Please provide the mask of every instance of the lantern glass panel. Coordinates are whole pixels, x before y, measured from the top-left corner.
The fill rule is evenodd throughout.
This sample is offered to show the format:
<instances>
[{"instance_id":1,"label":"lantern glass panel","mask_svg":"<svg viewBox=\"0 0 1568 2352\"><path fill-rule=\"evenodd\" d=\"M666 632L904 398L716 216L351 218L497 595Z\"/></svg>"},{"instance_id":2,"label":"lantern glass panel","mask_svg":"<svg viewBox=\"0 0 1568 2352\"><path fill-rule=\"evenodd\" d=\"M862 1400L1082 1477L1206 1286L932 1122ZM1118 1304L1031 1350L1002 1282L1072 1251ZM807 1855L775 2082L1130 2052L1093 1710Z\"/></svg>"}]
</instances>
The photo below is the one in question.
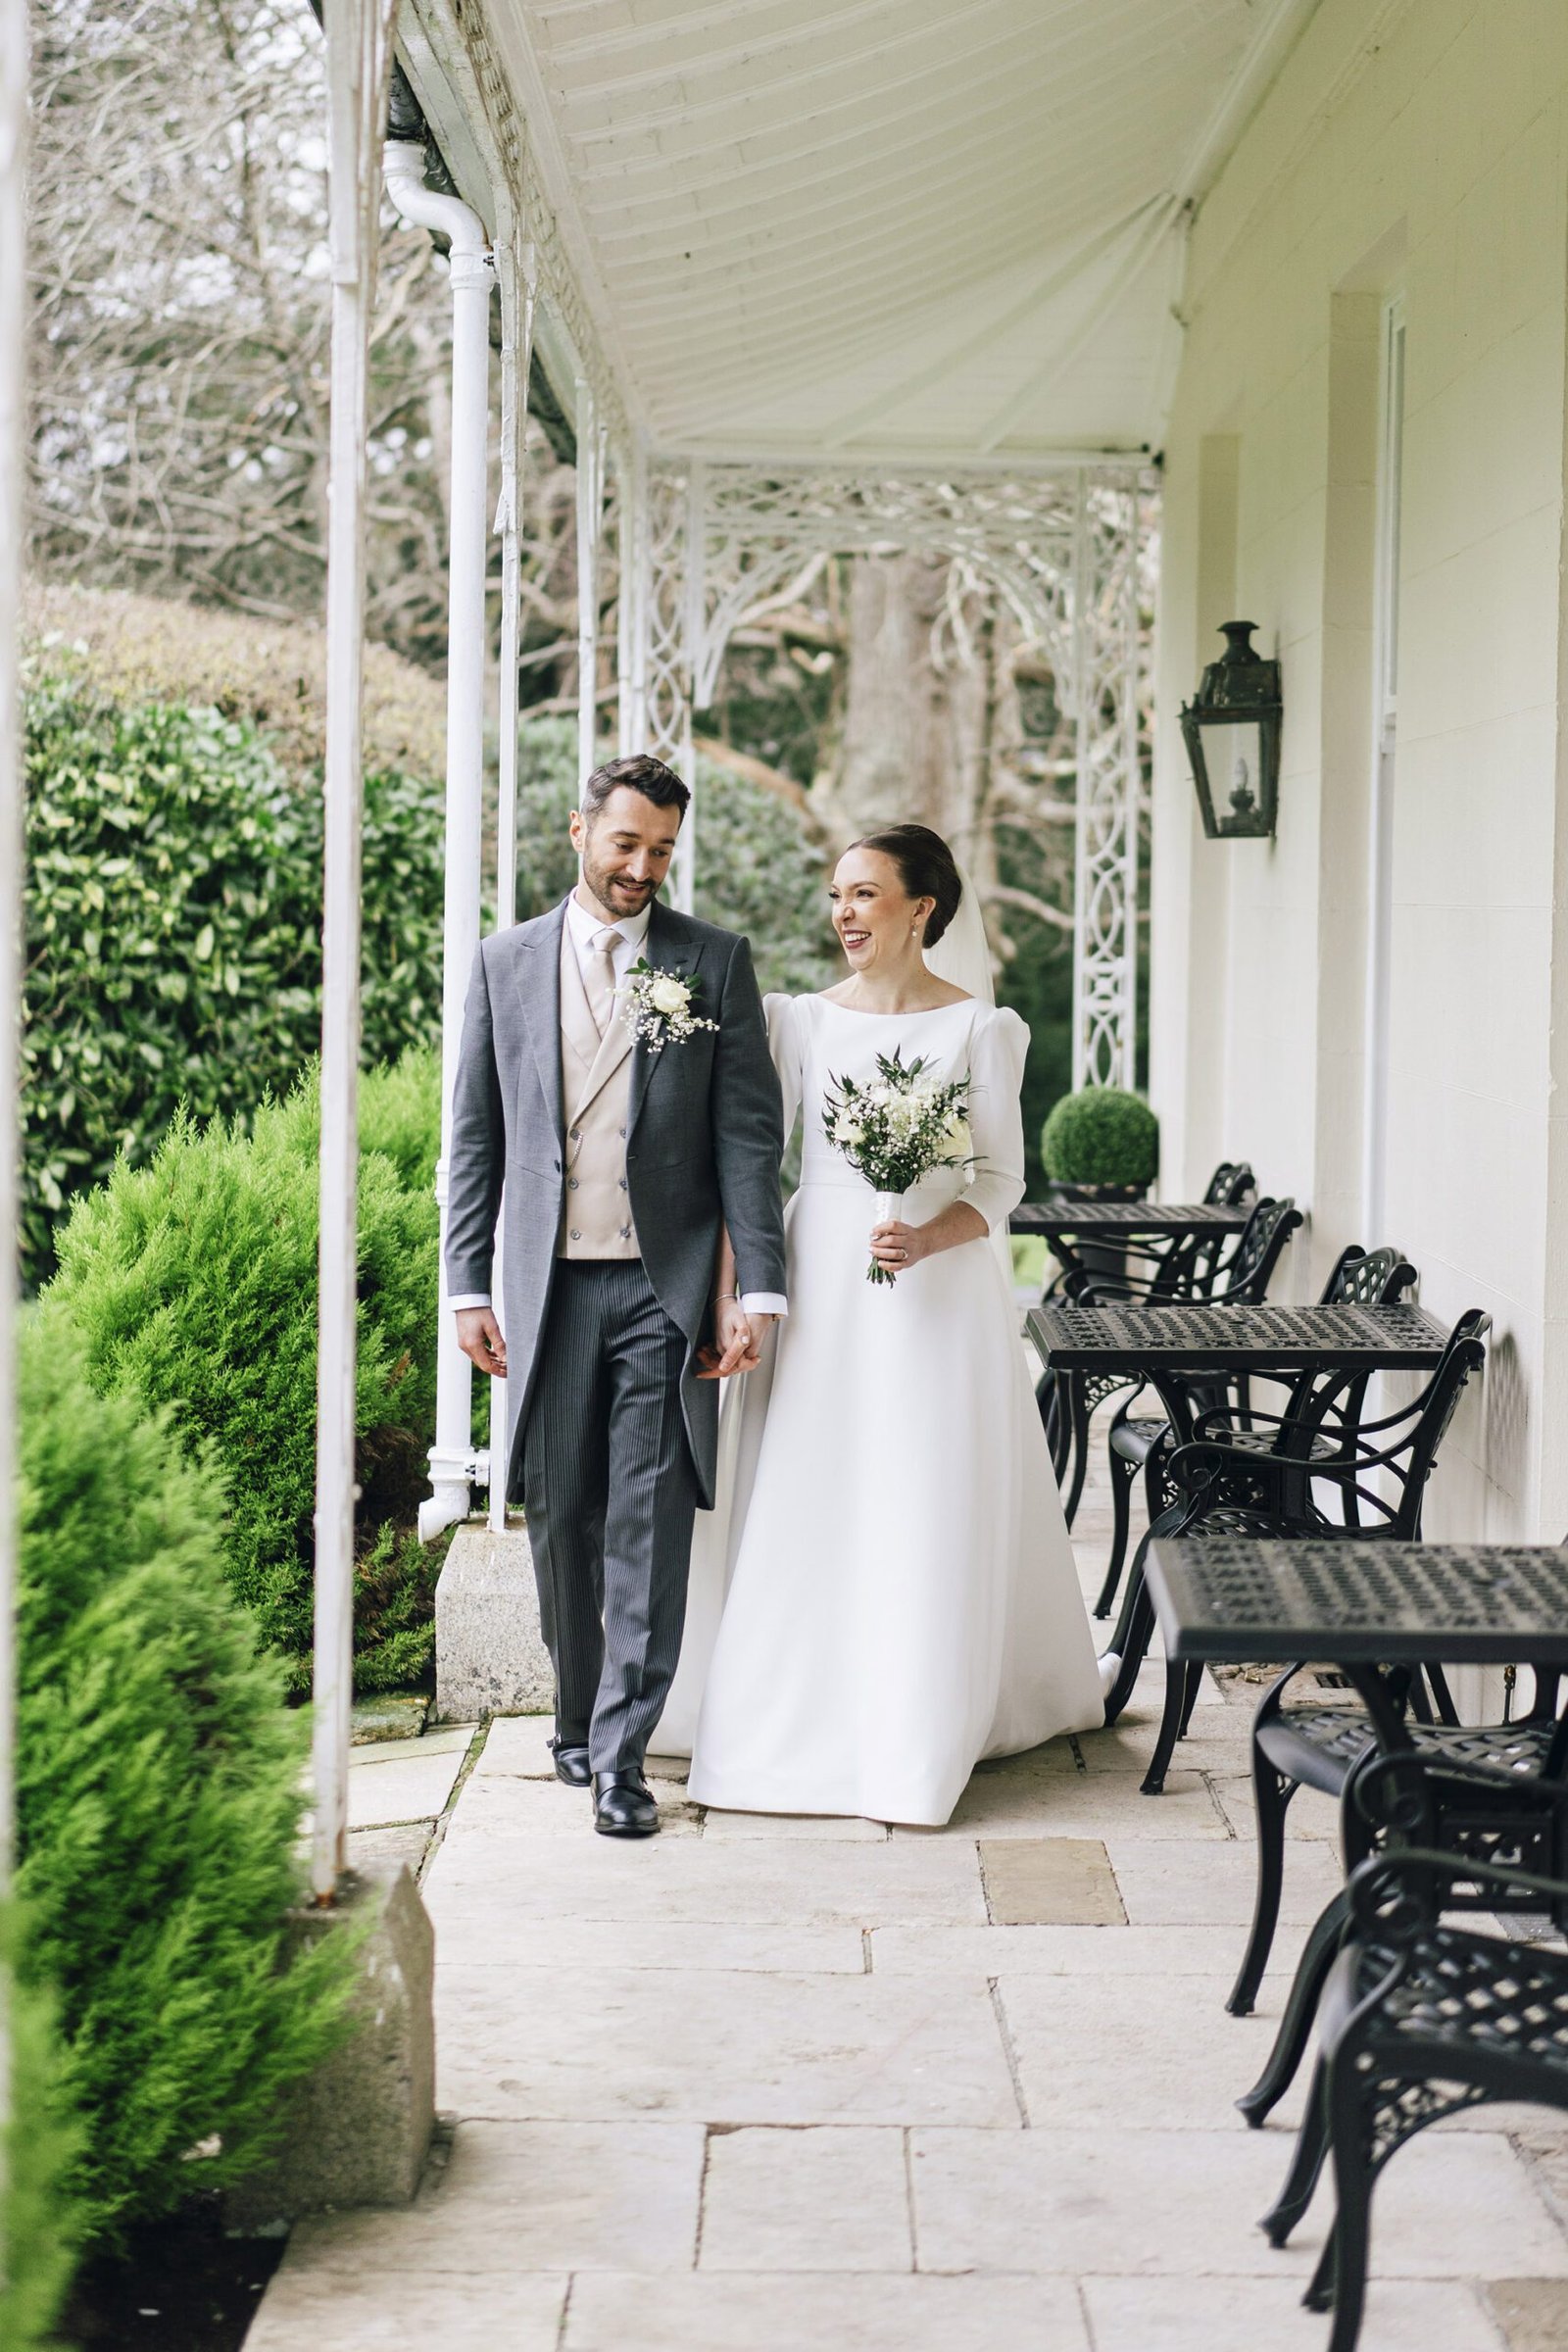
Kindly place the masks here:
<instances>
[{"instance_id":1,"label":"lantern glass panel","mask_svg":"<svg viewBox=\"0 0 1568 2352\"><path fill-rule=\"evenodd\" d=\"M1261 806L1263 786L1263 749L1261 724L1255 717L1233 720L1204 720L1202 743L1215 817L1220 827L1255 820Z\"/></svg>"}]
</instances>

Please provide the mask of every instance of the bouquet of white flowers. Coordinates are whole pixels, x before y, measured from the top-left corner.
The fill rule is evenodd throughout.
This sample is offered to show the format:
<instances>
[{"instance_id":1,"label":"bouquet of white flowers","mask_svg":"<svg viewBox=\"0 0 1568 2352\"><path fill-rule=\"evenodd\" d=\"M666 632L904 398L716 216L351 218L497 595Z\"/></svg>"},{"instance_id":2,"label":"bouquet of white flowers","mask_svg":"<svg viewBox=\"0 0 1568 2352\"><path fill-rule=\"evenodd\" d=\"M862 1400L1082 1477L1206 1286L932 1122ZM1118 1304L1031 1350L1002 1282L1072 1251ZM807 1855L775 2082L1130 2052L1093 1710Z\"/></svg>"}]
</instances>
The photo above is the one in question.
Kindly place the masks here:
<instances>
[{"instance_id":1,"label":"bouquet of white flowers","mask_svg":"<svg viewBox=\"0 0 1568 2352\"><path fill-rule=\"evenodd\" d=\"M864 1086L847 1077L834 1078L824 1101L824 1127L831 1142L878 1195L878 1222L887 1222L897 1213L903 1195L939 1167L970 1165L973 1157L968 1115L968 1078L944 1082L929 1074L924 1058L904 1065L900 1048L890 1056L877 1055L877 1078ZM873 1259L866 1278L874 1284L892 1285L895 1276Z\"/></svg>"}]
</instances>

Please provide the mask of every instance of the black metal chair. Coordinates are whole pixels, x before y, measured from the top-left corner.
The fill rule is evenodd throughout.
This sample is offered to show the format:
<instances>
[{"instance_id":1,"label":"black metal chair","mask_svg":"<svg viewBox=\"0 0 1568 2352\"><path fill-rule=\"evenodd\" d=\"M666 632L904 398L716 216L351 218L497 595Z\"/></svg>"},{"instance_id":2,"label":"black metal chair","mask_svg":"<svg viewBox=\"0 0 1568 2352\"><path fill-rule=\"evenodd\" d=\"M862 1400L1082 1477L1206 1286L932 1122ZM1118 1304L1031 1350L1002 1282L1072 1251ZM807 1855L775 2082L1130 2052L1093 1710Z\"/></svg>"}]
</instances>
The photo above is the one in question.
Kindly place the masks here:
<instances>
[{"instance_id":1,"label":"black metal chair","mask_svg":"<svg viewBox=\"0 0 1568 2352\"><path fill-rule=\"evenodd\" d=\"M1256 1426L1241 1431L1248 1444L1208 1434L1171 1451L1165 1473L1173 1499L1152 1522L1138 1550L1114 1644L1127 1665L1146 1654L1154 1619L1142 1573L1147 1544L1158 1537L1219 1542L1231 1537L1418 1540L1426 1486L1463 1389L1485 1360L1484 1337L1491 1317L1473 1308L1460 1317L1428 1383L1412 1404L1348 1431L1333 1422L1336 1399L1349 1385L1321 1375L1301 1410L1294 1415L1250 1415L1252 1424L1272 1427L1276 1436L1267 1450L1255 1446ZM1176 1740L1186 1732L1201 1682L1201 1665L1169 1664L1165 1712L1143 1789L1152 1794L1160 1790ZM1450 1717L1451 1705L1436 1669L1427 1669Z\"/></svg>"},{"instance_id":2,"label":"black metal chair","mask_svg":"<svg viewBox=\"0 0 1568 2352\"><path fill-rule=\"evenodd\" d=\"M1113 1521L1110 1553L1094 1613L1101 1620L1108 1616L1121 1579L1130 1529L1131 1489L1141 1469L1145 1473L1149 1519L1153 1520L1168 1498L1161 1492L1159 1460L1170 1433L1164 1415L1134 1415L1133 1410L1143 1390L1134 1386L1113 1417L1107 1443ZM1224 1290L1211 1294L1205 1303L1258 1303L1265 1296L1278 1259L1299 1218L1289 1199L1279 1202L1259 1201L1228 1264ZM1109 1293L1097 1289L1093 1298L1082 1288L1075 1295L1076 1304L1116 1304ZM1334 1272L1337 1281L1351 1258L1364 1259L1364 1253L1347 1250ZM1218 1403L1225 1394L1222 1383L1202 1393L1204 1399ZM1291 1211L1291 1222L1285 1223L1278 1212ZM1140 1302L1151 1304L1161 1302L1152 1296ZM1376 1252L1375 1257L1396 1256L1396 1252ZM1087 1427L1082 1449L1087 1453Z\"/></svg>"},{"instance_id":3,"label":"black metal chair","mask_svg":"<svg viewBox=\"0 0 1568 2352\"><path fill-rule=\"evenodd\" d=\"M1075 1295L1076 1284L1136 1282L1150 1296L1188 1302L1208 1298L1219 1273L1224 1246L1207 1237L1192 1241L1173 1239L1167 1248L1098 1241L1070 1252L1041 1296L1047 1300ZM1037 1385L1036 1395L1059 1486L1064 1487L1063 1512L1070 1529L1082 1495L1087 1467L1089 1424L1097 1408L1119 1389L1135 1385L1120 1378L1078 1374L1054 1378L1048 1371ZM1238 1205L1255 1194L1255 1178L1249 1162L1219 1162L1202 1197L1208 1205ZM1149 1264L1148 1275L1128 1277L1129 1255Z\"/></svg>"},{"instance_id":4,"label":"black metal chair","mask_svg":"<svg viewBox=\"0 0 1568 2352\"><path fill-rule=\"evenodd\" d=\"M1348 1879L1375 1848L1375 1826L1358 1791L1383 1755L1412 1755L1427 1772L1432 1812L1421 1828L1427 1841L1469 1859L1496 1861L1504 1849L1522 1866L1555 1868L1556 1854L1537 1850L1542 1803L1538 1785L1568 1778L1568 1720L1557 1715L1562 1676L1557 1669L1533 1668L1533 1700L1525 1715L1500 1724L1462 1726L1413 1720L1409 1701L1420 1682L1386 1671L1372 1688L1375 1704L1349 1708L1284 1707L1280 1696L1299 1668L1293 1667L1266 1692L1254 1730L1253 1786L1261 1793L1271 1777L1282 1784L1273 1838L1278 1858L1263 1855L1264 1815L1273 1799L1258 1793L1259 1846L1257 1902L1246 1956L1228 2006L1233 2014L1248 2014L1255 2000L1276 1921L1282 1873L1284 1814L1299 1784L1340 1795L1343 1852ZM1258 2082L1236 2103L1250 2125L1259 2129L1293 2080L1305 2050L1325 1982L1344 1937L1348 1912L1348 1891L1341 1891L1319 1916L1304 1944L1270 2056ZM1476 1769L1493 1775L1477 1794Z\"/></svg>"},{"instance_id":5,"label":"black metal chair","mask_svg":"<svg viewBox=\"0 0 1568 2352\"><path fill-rule=\"evenodd\" d=\"M1319 2051L1311 2094L1287 2180L1262 2226L1274 2245L1283 2245L1309 2203L1326 2157L1332 2161L1337 2202L1335 2220L1304 2302L1335 2314L1327 2352L1352 2352L1360 2330L1370 2251L1370 2202L1377 2176L1396 2150L1428 2124L1488 2100L1568 2106L1568 1954L1534 1942L1454 1926L1445 1915L1460 1907L1544 1910L1557 1930L1568 1929L1568 1786L1537 1780L1531 1830L1490 1858L1443 1849L1428 1838L1442 1807L1453 1808L1438 1784L1466 1785L1477 1807L1518 1804L1516 1777L1473 1765L1441 1764L1408 1753L1371 1758L1356 1776L1353 1794L1375 1851L1354 1870L1348 1891L1348 1925L1321 2000Z\"/></svg>"}]
</instances>

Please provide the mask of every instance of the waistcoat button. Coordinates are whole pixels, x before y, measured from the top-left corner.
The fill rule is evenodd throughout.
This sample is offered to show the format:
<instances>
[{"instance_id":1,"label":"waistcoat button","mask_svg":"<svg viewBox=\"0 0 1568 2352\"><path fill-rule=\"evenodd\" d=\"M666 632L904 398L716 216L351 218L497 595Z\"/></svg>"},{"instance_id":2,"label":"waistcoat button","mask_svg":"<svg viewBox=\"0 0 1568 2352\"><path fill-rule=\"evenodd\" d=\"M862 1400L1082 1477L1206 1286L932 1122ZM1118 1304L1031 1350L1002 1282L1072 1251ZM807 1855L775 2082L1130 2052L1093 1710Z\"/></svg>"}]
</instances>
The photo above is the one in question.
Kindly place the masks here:
<instances>
[{"instance_id":1,"label":"waistcoat button","mask_svg":"<svg viewBox=\"0 0 1568 2352\"><path fill-rule=\"evenodd\" d=\"M581 1240L581 1233L576 1229L570 1229L569 1238L573 1243Z\"/></svg>"}]
</instances>

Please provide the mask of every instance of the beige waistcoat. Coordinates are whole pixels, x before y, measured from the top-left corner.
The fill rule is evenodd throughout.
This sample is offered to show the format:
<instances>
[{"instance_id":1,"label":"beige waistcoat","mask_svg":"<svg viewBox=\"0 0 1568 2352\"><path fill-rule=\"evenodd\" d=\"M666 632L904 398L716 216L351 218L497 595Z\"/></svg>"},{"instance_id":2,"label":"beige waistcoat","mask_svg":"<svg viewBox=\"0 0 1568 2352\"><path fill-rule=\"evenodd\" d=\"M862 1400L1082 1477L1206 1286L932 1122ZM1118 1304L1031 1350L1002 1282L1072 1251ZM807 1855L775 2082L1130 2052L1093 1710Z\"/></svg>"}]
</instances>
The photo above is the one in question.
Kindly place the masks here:
<instances>
[{"instance_id":1,"label":"beige waistcoat","mask_svg":"<svg viewBox=\"0 0 1568 2352\"><path fill-rule=\"evenodd\" d=\"M617 1007L602 1040L586 993L568 922L563 924L561 957L562 1055L565 1191L556 1254L575 1259L636 1259L640 1254L630 1209L626 1161L632 1054L632 1037Z\"/></svg>"}]
</instances>

